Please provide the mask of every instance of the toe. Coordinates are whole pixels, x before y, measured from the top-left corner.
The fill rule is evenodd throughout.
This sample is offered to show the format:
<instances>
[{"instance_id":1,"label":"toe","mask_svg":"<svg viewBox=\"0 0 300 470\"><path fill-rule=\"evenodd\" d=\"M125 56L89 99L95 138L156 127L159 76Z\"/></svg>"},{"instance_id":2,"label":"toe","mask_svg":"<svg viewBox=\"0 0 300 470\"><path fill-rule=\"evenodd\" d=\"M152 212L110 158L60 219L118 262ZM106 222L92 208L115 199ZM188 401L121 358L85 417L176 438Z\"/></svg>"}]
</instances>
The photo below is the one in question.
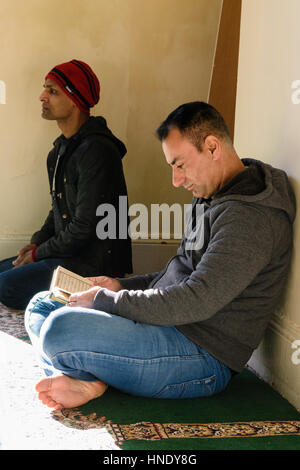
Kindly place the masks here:
<instances>
[{"instance_id":1,"label":"toe","mask_svg":"<svg viewBox=\"0 0 300 470\"><path fill-rule=\"evenodd\" d=\"M47 406L53 408L58 409L60 408L56 408L62 406L53 400L49 400L51 401L48 401Z\"/></svg>"},{"instance_id":2,"label":"toe","mask_svg":"<svg viewBox=\"0 0 300 470\"><path fill-rule=\"evenodd\" d=\"M47 392L39 392L38 394L38 398L43 404L47 404L51 399L48 394Z\"/></svg>"},{"instance_id":3,"label":"toe","mask_svg":"<svg viewBox=\"0 0 300 470\"><path fill-rule=\"evenodd\" d=\"M57 403L54 407L55 410L60 410L65 408L61 405L59 403L58 405Z\"/></svg>"},{"instance_id":4,"label":"toe","mask_svg":"<svg viewBox=\"0 0 300 470\"><path fill-rule=\"evenodd\" d=\"M62 406L54 400L53 399L53 398L49 396L47 392L40 392L38 395L38 399L45 405L49 407L54 408L57 406Z\"/></svg>"},{"instance_id":5,"label":"toe","mask_svg":"<svg viewBox=\"0 0 300 470\"><path fill-rule=\"evenodd\" d=\"M51 388L52 379L51 377L49 378L45 378L40 381L36 384L35 388L37 392L46 392L50 390Z\"/></svg>"}]
</instances>

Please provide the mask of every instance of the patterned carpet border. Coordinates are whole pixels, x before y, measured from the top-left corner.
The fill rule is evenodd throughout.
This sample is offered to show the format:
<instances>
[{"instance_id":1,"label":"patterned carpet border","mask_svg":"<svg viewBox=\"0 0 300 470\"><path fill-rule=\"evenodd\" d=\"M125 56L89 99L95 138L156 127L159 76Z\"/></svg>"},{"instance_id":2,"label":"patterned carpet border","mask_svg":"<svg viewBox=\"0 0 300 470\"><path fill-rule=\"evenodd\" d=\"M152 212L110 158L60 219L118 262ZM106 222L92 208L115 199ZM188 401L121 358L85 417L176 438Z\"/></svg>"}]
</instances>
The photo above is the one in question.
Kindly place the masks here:
<instances>
[{"instance_id":1,"label":"patterned carpet border","mask_svg":"<svg viewBox=\"0 0 300 470\"><path fill-rule=\"evenodd\" d=\"M248 437L261 437L272 436L295 435L300 436L300 421L296 422L292 421L280 422L268 422L264 421L260 422L254 422L226 423L191 424L173 423L167 423L163 424L159 423L144 422L125 425L109 424L105 427L109 430L114 437L115 441L120 442L136 439L141 440L150 440L154 441L174 438L178 439L209 438L225 438Z\"/></svg>"},{"instance_id":2,"label":"patterned carpet border","mask_svg":"<svg viewBox=\"0 0 300 470\"><path fill-rule=\"evenodd\" d=\"M84 415L77 409L67 410L52 411L53 418L70 427L74 427L80 429L105 428L113 437L116 443L121 444L126 441L133 440L147 440L156 441L175 438L178 439L229 438L252 437L287 436L293 435L300 436L300 421L257 421L225 423L162 423L142 422L131 424L116 424L106 420L106 416L97 417L96 413L88 415Z\"/></svg>"}]
</instances>

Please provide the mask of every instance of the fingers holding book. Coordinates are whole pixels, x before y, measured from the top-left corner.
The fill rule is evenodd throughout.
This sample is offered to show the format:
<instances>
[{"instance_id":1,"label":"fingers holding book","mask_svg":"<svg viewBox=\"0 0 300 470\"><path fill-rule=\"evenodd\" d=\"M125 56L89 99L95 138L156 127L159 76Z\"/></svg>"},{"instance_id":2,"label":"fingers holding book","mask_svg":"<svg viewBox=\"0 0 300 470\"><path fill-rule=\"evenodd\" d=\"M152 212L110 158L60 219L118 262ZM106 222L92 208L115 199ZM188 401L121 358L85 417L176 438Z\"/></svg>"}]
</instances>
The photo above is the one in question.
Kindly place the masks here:
<instances>
[{"instance_id":1,"label":"fingers holding book","mask_svg":"<svg viewBox=\"0 0 300 470\"><path fill-rule=\"evenodd\" d=\"M93 286L97 286L111 290L115 292L117 292L122 289L121 283L116 279L105 276L99 276L97 277L91 277L87 278L93 283Z\"/></svg>"},{"instance_id":2,"label":"fingers holding book","mask_svg":"<svg viewBox=\"0 0 300 470\"><path fill-rule=\"evenodd\" d=\"M68 306L73 307L93 308L94 300L97 293L101 287L97 286L93 286L93 287L85 291L80 292L76 293L70 295L68 302Z\"/></svg>"},{"instance_id":3,"label":"fingers holding book","mask_svg":"<svg viewBox=\"0 0 300 470\"><path fill-rule=\"evenodd\" d=\"M95 297L98 291L102 288L105 288L117 292L122 289L122 287L119 281L115 279L104 276L100 276L96 277L87 278L91 281L93 285L90 289L81 292L77 292L70 295L68 303L68 306L75 307L93 308L94 302Z\"/></svg>"}]
</instances>

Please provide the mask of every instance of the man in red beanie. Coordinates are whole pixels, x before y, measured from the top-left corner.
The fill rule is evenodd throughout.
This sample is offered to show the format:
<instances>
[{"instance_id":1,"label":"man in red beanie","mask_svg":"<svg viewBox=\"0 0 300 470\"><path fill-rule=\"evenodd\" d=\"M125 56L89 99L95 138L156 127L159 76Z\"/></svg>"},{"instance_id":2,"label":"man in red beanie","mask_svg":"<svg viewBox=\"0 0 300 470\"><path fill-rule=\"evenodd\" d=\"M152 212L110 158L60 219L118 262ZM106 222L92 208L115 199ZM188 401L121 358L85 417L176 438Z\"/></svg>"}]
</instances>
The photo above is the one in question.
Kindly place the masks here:
<instances>
[{"instance_id":1,"label":"man in red beanie","mask_svg":"<svg viewBox=\"0 0 300 470\"><path fill-rule=\"evenodd\" d=\"M45 77L44 90L39 98L42 103L42 118L49 120L56 120L62 134L55 140L53 148L48 155L47 164L52 202L52 207L41 229L32 235L31 242L18 252L18 256L0 261L0 302L11 308L23 310L35 293L49 288L53 271L59 264L85 277L101 274L113 276L132 272L131 251L131 239L109 239L101 240L97 238L96 229L97 221L96 210L99 205L105 203L112 204L116 210L117 220L119 220L119 196L128 196L122 165L122 159L126 152L126 146L109 130L103 117L90 117L90 110L100 99L100 85L97 77L89 65L77 59L53 67Z\"/></svg>"}]
</instances>

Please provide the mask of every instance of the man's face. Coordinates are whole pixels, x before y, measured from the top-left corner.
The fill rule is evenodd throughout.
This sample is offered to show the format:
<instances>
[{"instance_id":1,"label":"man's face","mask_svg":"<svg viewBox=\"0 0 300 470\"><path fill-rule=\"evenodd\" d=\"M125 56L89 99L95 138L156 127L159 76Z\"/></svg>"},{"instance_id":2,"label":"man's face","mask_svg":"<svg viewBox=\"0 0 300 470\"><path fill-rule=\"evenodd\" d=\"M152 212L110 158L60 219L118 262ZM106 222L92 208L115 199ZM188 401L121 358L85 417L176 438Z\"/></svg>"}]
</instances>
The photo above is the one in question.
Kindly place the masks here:
<instances>
[{"instance_id":1,"label":"man's face","mask_svg":"<svg viewBox=\"0 0 300 470\"><path fill-rule=\"evenodd\" d=\"M208 144L209 138L205 140L201 153L186 137L185 138L177 128L173 128L169 133L167 137L162 144L163 149L167 162L172 168L173 173L172 178L172 182L175 187L183 187L193 193L194 197L199 197L208 198L214 194L218 188L220 180L220 175L218 165L214 155L214 146Z\"/></svg>"},{"instance_id":2,"label":"man's face","mask_svg":"<svg viewBox=\"0 0 300 470\"><path fill-rule=\"evenodd\" d=\"M63 120L68 118L73 112L76 107L75 103L71 100L55 82L47 78L44 85L44 90L39 98L42 103L42 118L50 120Z\"/></svg>"}]
</instances>

